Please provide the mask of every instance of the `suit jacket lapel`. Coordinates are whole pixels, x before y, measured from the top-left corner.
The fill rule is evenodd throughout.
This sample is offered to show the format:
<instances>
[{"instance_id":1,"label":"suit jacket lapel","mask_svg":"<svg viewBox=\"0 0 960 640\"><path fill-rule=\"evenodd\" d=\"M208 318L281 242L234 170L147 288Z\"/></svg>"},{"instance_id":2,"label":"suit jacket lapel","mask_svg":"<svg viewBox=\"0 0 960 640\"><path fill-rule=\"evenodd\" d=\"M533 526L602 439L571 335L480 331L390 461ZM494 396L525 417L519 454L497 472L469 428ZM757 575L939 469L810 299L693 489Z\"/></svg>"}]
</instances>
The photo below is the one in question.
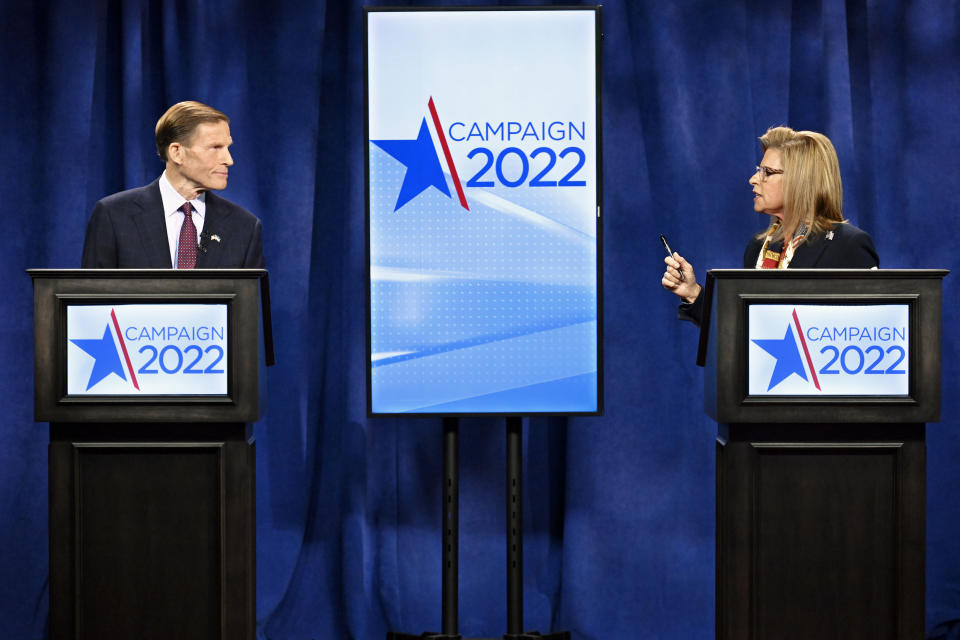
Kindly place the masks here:
<instances>
[{"instance_id":1,"label":"suit jacket lapel","mask_svg":"<svg viewBox=\"0 0 960 640\"><path fill-rule=\"evenodd\" d=\"M171 259L162 199L160 192L158 179L146 187L137 203L140 207L138 228L145 253L145 263L151 265L152 268L173 268Z\"/></svg>"},{"instance_id":2,"label":"suit jacket lapel","mask_svg":"<svg viewBox=\"0 0 960 640\"><path fill-rule=\"evenodd\" d=\"M792 268L814 268L819 262L827 246L830 241L823 235L818 235L802 243L796 250L789 266Z\"/></svg>"},{"instance_id":3,"label":"suit jacket lapel","mask_svg":"<svg viewBox=\"0 0 960 640\"><path fill-rule=\"evenodd\" d=\"M221 199L208 191L206 197L206 208L202 236L200 244L203 248L198 253L196 268L219 268L221 261L221 246L224 239L223 235L225 227L224 220L229 216L229 212L223 207ZM213 240L214 234L218 238Z\"/></svg>"}]
</instances>

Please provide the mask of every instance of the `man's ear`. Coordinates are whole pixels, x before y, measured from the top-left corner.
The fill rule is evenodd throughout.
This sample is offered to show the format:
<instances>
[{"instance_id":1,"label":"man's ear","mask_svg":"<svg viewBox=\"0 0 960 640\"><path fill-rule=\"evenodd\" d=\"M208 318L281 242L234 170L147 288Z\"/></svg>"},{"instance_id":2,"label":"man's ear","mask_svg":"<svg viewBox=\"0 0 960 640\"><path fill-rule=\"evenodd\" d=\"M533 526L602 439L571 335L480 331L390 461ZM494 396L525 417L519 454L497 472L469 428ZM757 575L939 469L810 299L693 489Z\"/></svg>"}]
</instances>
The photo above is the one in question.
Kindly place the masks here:
<instances>
[{"instance_id":1,"label":"man's ear","mask_svg":"<svg viewBox=\"0 0 960 640\"><path fill-rule=\"evenodd\" d=\"M167 159L177 165L182 165L183 163L184 149L181 143L177 142L172 142L167 149Z\"/></svg>"}]
</instances>

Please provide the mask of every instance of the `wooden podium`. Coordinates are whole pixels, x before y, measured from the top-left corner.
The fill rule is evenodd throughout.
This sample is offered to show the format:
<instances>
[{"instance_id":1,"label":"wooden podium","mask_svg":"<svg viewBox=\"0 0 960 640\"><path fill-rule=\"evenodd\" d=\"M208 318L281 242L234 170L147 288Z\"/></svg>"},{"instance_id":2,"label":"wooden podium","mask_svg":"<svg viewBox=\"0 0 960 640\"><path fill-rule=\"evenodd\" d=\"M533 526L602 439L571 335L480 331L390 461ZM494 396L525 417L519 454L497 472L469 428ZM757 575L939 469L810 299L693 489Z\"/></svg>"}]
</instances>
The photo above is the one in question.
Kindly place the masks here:
<instances>
[{"instance_id":1,"label":"wooden podium","mask_svg":"<svg viewBox=\"0 0 960 640\"><path fill-rule=\"evenodd\" d=\"M925 494L925 423L940 419L941 282L947 270L791 270L713 270L708 275L699 363L705 366L705 411L718 422L717 476L716 638L727 640L921 639L924 634Z\"/></svg>"},{"instance_id":2,"label":"wooden podium","mask_svg":"<svg viewBox=\"0 0 960 640\"><path fill-rule=\"evenodd\" d=\"M35 419L49 423L50 637L60 639L253 639L255 635L255 448L250 425L262 416L261 291L264 270L30 270L35 292ZM197 309L213 309L221 320L193 327L187 319Z\"/></svg>"}]
</instances>

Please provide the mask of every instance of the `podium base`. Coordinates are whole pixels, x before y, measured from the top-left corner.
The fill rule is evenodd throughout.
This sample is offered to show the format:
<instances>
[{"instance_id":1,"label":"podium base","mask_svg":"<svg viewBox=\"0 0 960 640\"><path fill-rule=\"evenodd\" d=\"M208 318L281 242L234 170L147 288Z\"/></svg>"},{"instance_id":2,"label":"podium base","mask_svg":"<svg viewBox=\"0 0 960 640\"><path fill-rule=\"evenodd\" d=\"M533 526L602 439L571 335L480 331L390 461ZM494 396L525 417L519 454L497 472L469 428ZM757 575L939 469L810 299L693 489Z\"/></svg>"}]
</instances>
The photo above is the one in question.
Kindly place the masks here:
<instances>
[{"instance_id":1,"label":"podium base","mask_svg":"<svg viewBox=\"0 0 960 640\"><path fill-rule=\"evenodd\" d=\"M717 510L716 639L729 640L758 637L788 640L833 637L849 639L890 640L924 637L926 445L924 424L842 424L743 423L721 425L717 445Z\"/></svg>"},{"instance_id":2,"label":"podium base","mask_svg":"<svg viewBox=\"0 0 960 640\"><path fill-rule=\"evenodd\" d=\"M212 638L255 639L255 556L255 445L249 425L242 423L55 423L51 422L48 461L50 544L50 638L118 638L200 640Z\"/></svg>"}]
</instances>

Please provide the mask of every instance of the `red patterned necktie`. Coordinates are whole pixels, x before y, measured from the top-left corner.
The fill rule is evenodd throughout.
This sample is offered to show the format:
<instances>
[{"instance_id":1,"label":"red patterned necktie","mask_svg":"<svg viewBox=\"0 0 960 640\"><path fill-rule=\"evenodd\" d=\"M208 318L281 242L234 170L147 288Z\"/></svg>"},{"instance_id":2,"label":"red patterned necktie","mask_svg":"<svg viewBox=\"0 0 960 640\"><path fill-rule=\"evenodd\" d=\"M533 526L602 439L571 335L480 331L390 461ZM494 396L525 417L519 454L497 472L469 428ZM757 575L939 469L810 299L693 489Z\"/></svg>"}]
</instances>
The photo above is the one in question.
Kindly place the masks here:
<instances>
[{"instance_id":1,"label":"red patterned necktie","mask_svg":"<svg viewBox=\"0 0 960 640\"><path fill-rule=\"evenodd\" d=\"M197 230L191 218L191 206L188 201L180 209L184 214L184 220L181 227L178 244L177 259L177 269L191 269L195 268L197 257Z\"/></svg>"}]
</instances>

